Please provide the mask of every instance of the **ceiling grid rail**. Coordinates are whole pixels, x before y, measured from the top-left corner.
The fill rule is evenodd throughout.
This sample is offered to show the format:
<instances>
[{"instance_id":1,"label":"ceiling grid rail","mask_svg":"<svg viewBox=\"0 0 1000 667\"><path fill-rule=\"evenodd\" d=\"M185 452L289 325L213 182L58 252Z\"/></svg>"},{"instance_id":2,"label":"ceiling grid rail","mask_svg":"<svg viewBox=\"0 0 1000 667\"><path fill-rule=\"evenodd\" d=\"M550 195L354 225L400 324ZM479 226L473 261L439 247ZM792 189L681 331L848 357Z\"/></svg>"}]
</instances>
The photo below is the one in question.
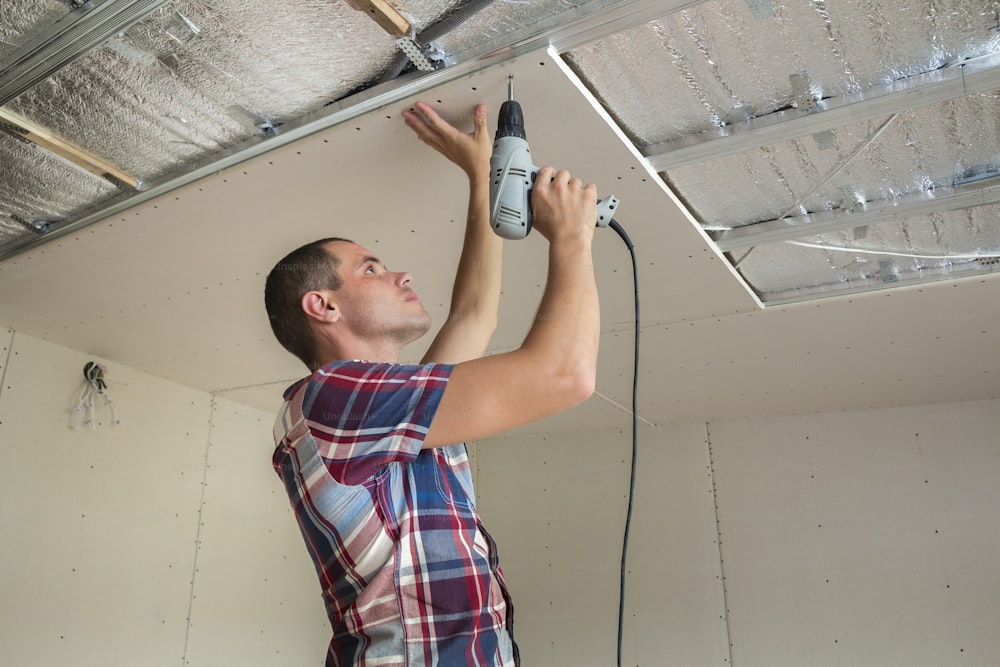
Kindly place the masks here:
<instances>
[{"instance_id":1,"label":"ceiling grid rail","mask_svg":"<svg viewBox=\"0 0 1000 667\"><path fill-rule=\"evenodd\" d=\"M934 71L901 79L889 84L844 97L820 100L810 110L788 109L750 119L744 123L723 127L711 132L650 146L643 153L656 171L661 172L783 141L831 130L844 126L1000 88L1000 52L974 58L964 62Z\"/></svg>"},{"instance_id":2,"label":"ceiling grid rail","mask_svg":"<svg viewBox=\"0 0 1000 667\"><path fill-rule=\"evenodd\" d=\"M867 202L863 211L851 212L843 209L819 212L807 215L783 218L741 227L720 233L714 242L724 252L766 244L786 241L864 226L894 221L898 222L919 215L926 215L937 212L958 210L1000 203L1000 176L991 179L954 187L940 187L888 200Z\"/></svg>"},{"instance_id":3,"label":"ceiling grid rail","mask_svg":"<svg viewBox=\"0 0 1000 667\"><path fill-rule=\"evenodd\" d=\"M35 33L23 44L0 63L0 105L4 105L91 50L126 29L165 4L168 0L92 0L75 8L48 26Z\"/></svg>"}]
</instances>

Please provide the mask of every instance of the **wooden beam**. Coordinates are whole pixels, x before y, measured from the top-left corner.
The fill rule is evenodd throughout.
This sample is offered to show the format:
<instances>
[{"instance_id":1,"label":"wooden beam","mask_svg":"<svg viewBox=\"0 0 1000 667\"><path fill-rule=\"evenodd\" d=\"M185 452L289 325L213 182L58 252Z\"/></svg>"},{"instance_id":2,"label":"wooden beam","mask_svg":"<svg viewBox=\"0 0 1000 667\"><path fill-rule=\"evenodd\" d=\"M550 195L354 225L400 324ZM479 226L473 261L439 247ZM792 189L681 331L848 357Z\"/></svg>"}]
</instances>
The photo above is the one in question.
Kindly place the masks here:
<instances>
[{"instance_id":1,"label":"wooden beam","mask_svg":"<svg viewBox=\"0 0 1000 667\"><path fill-rule=\"evenodd\" d=\"M136 190L141 189L141 181L110 164L87 153L66 141L54 135L44 128L6 108L0 107L0 122L8 127L10 132L58 156L89 172L116 184L122 183Z\"/></svg>"},{"instance_id":2,"label":"wooden beam","mask_svg":"<svg viewBox=\"0 0 1000 667\"><path fill-rule=\"evenodd\" d=\"M394 7L384 0L349 0L351 5L360 11L364 12L389 34L396 37L409 36L411 28L409 22Z\"/></svg>"}]
</instances>

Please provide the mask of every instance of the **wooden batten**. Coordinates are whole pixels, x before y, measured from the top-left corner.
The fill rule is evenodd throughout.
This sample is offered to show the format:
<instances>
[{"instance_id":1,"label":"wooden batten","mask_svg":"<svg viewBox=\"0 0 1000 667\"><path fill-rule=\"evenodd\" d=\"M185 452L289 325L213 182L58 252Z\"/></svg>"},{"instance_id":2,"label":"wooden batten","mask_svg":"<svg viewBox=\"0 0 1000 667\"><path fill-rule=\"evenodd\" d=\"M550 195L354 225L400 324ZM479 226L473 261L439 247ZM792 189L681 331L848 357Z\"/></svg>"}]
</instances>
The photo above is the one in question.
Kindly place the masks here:
<instances>
[{"instance_id":1,"label":"wooden batten","mask_svg":"<svg viewBox=\"0 0 1000 667\"><path fill-rule=\"evenodd\" d=\"M364 12L389 34L395 37L400 37L410 35L410 22L404 17L390 4L382 0L351 0L351 4L359 10Z\"/></svg>"},{"instance_id":2,"label":"wooden batten","mask_svg":"<svg viewBox=\"0 0 1000 667\"><path fill-rule=\"evenodd\" d=\"M142 182L135 177L102 160L87 153L81 149L62 139L30 120L5 108L0 107L0 123L5 125L18 136L46 150L55 154L89 172L117 184L124 184L139 191Z\"/></svg>"}]
</instances>

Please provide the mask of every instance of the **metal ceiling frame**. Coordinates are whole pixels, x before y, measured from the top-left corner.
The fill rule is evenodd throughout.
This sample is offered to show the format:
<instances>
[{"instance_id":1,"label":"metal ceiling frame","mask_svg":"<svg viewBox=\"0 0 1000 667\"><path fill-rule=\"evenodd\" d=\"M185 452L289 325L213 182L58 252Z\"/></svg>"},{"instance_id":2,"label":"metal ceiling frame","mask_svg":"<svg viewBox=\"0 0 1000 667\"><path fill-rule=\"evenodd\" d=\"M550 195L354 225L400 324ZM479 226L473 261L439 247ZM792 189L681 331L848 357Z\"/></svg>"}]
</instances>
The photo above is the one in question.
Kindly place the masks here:
<instances>
[{"instance_id":1,"label":"metal ceiling frame","mask_svg":"<svg viewBox=\"0 0 1000 667\"><path fill-rule=\"evenodd\" d=\"M1000 175L988 179L955 187L940 187L892 199L868 202L863 210L853 213L841 209L800 216L783 218L741 227L720 233L713 239L719 249L723 252L817 235L863 226L893 221L901 221L907 218L941 211L956 210L1000 203Z\"/></svg>"},{"instance_id":2,"label":"metal ceiling frame","mask_svg":"<svg viewBox=\"0 0 1000 667\"><path fill-rule=\"evenodd\" d=\"M779 294L798 292L793 296L776 296L762 302L765 309L807 302L813 302L821 298L840 298L887 289L914 288L939 281L965 279L997 273L1000 266L991 260L964 260L960 263L955 263L947 266L929 267L922 269L920 277L896 281L877 278L855 279L851 281L851 287L846 288L840 283L785 291Z\"/></svg>"},{"instance_id":3,"label":"metal ceiling frame","mask_svg":"<svg viewBox=\"0 0 1000 667\"><path fill-rule=\"evenodd\" d=\"M1000 52L994 52L930 72L909 77L853 95L821 100L811 110L789 109L749 119L744 123L722 127L712 131L650 146L643 153L657 173L783 141L834 129L849 124L872 119L974 94L1000 89Z\"/></svg>"},{"instance_id":4,"label":"metal ceiling frame","mask_svg":"<svg viewBox=\"0 0 1000 667\"><path fill-rule=\"evenodd\" d=\"M72 9L66 14L32 36L0 64L0 106L9 102L86 53L129 27L165 4L169 0L91 0Z\"/></svg>"},{"instance_id":5,"label":"metal ceiling frame","mask_svg":"<svg viewBox=\"0 0 1000 667\"><path fill-rule=\"evenodd\" d=\"M281 126L276 134L255 137L226 151L211 155L205 161L187 166L184 173L168 175L151 183L141 192L124 192L84 212L77 219L52 223L45 234L33 237L22 237L0 245L0 261L80 229L124 210L284 145L452 81L521 56L547 48L558 54L587 43L646 23L697 4L704 0L593 0L503 37L484 47L480 53L458 54L462 59L449 67L425 73L415 72L365 90Z\"/></svg>"}]
</instances>

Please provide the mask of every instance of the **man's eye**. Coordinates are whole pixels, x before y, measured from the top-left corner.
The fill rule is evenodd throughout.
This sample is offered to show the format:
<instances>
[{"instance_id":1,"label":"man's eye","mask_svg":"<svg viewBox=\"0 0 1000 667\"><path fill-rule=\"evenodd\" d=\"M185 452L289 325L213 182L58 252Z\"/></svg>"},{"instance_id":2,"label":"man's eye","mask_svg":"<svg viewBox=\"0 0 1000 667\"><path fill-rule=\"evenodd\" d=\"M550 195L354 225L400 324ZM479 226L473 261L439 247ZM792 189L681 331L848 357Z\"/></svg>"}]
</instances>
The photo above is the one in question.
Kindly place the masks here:
<instances>
[{"instance_id":1,"label":"man's eye","mask_svg":"<svg viewBox=\"0 0 1000 667\"><path fill-rule=\"evenodd\" d=\"M366 268L366 273L375 273L375 269L373 265L372 267L371 265Z\"/></svg>"}]
</instances>

